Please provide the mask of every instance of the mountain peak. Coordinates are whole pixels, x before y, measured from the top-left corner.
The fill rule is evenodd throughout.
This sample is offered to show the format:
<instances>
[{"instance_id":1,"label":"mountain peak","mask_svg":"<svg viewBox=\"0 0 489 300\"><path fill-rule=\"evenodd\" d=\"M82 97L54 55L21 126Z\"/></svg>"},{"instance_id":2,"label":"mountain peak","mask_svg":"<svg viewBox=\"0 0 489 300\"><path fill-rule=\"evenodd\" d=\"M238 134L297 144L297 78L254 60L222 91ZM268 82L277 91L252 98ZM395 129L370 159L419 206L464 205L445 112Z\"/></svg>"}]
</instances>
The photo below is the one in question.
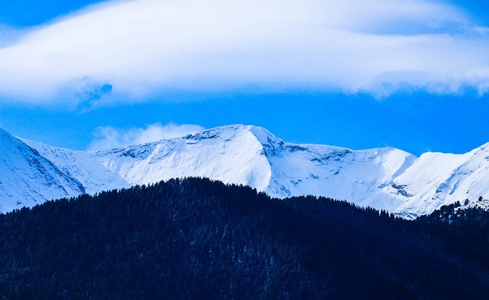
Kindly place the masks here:
<instances>
[{"instance_id":1,"label":"mountain peak","mask_svg":"<svg viewBox=\"0 0 489 300\"><path fill-rule=\"evenodd\" d=\"M269 131L266 129L262 127L250 125L249 125L245 127L247 128L247 130L251 132L258 140L261 144L270 144L268 145L277 144L283 144L284 142L283 140L278 138Z\"/></svg>"},{"instance_id":2,"label":"mountain peak","mask_svg":"<svg viewBox=\"0 0 489 300\"><path fill-rule=\"evenodd\" d=\"M15 139L11 134L4 130L5 129L0 128L0 139L3 140L11 140Z\"/></svg>"},{"instance_id":3,"label":"mountain peak","mask_svg":"<svg viewBox=\"0 0 489 300\"><path fill-rule=\"evenodd\" d=\"M252 137L261 144L266 155L267 150L275 150L284 145L284 141L278 138L264 128L258 126L238 124L217 127L186 135L181 138L188 140L200 141L205 140L220 139L224 141L229 141L233 139L248 139Z\"/></svg>"}]
</instances>

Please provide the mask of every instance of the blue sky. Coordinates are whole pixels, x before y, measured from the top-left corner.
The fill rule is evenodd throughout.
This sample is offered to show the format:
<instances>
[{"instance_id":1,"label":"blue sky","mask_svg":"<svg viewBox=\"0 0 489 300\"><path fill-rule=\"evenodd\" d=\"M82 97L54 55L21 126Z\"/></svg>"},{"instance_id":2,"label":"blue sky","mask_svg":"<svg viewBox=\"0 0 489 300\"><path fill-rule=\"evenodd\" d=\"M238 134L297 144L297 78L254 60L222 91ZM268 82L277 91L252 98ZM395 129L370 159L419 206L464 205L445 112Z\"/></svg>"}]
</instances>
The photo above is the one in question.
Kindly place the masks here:
<instances>
[{"instance_id":1,"label":"blue sky","mask_svg":"<svg viewBox=\"0 0 489 300\"><path fill-rule=\"evenodd\" d=\"M16 1L5 1L2 4L2 9L0 12L0 23L6 24L11 26L20 27L26 27L40 25L46 22L80 9L92 4L103 1L83 0L67 0L63 1L55 0L35 1L31 0L18 0Z\"/></svg>"},{"instance_id":2,"label":"blue sky","mask_svg":"<svg viewBox=\"0 0 489 300\"><path fill-rule=\"evenodd\" d=\"M466 152L489 141L489 98L487 94L489 57L485 54L489 40L486 24L489 17L489 5L478 1L454 1L446 2L414 1L409 5L393 7L386 1L374 1L370 7L353 10L334 1L333 10L342 17L316 28L308 20L323 21L326 15L311 13L321 3L313 0L305 7L293 7L294 15L285 8L278 13L269 15L277 3L271 0L257 12L253 6L263 5L258 2L242 7L239 0L227 6L218 0L211 2L222 9L216 21L208 22L215 10L197 7L197 2L189 0L172 12L185 20L185 16L193 17L190 23L168 23L150 15L141 19L154 20L147 24L136 18L123 22L134 11L142 14L167 8L148 0L126 2L130 7L109 1L83 9L94 1L31 1L11 1L0 12L0 65L0 126L15 135L57 146L75 149L86 149L98 142L109 141L100 128L111 128L121 135L145 132L151 124L168 129L167 124L194 124L205 128L238 123L263 126L286 141L302 143L320 143L359 149L389 146L399 148L418 155L425 151ZM234 9L249 12L254 19L235 23ZM98 37L97 32L109 27L104 23L117 24ZM193 25L195 11L203 11ZM366 9L370 17L362 20ZM224 13L231 17L219 19ZM204 31L195 26L203 24Z\"/></svg>"}]
</instances>

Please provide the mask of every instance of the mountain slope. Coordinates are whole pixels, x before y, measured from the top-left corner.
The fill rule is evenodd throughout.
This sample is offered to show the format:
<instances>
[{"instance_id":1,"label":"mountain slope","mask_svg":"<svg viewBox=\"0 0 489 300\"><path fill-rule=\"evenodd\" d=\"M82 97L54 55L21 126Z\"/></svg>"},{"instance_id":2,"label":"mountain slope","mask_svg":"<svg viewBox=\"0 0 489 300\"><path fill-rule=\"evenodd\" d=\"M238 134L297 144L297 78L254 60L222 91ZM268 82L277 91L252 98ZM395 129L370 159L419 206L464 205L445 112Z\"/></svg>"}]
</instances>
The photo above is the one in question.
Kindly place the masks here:
<instances>
[{"instance_id":1,"label":"mountain slope","mask_svg":"<svg viewBox=\"0 0 489 300\"><path fill-rule=\"evenodd\" d=\"M483 146L466 154L459 155L436 153L426 153L419 158L398 149L384 148L365 150L354 150L323 145L301 145L284 142L263 128L253 126L233 125L207 130L183 137L104 151L84 152L56 148L34 142L24 141L68 176L79 181L87 192L91 194L105 190L127 187L137 184L146 184L177 177L199 176L231 183L248 185L275 197L282 198L309 194L347 200L360 205L383 209L411 218L430 213L441 206L466 199L475 200L481 196L489 198L489 147Z\"/></svg>"},{"instance_id":2,"label":"mountain slope","mask_svg":"<svg viewBox=\"0 0 489 300\"><path fill-rule=\"evenodd\" d=\"M425 153L417 160L413 166L394 180L395 185L403 188L403 192L408 196L408 201L396 210L400 212L407 212L416 216L427 214L444 205L450 204L458 201L463 202L466 198L473 202L480 197L489 198L489 145L487 144L468 153L459 155L436 153Z\"/></svg>"},{"instance_id":3,"label":"mountain slope","mask_svg":"<svg viewBox=\"0 0 489 300\"><path fill-rule=\"evenodd\" d=\"M414 162L415 157L403 151L391 148L376 149L355 151L343 148L320 145L300 145L283 142L264 129L250 126L249 130L253 132L264 148L264 154L269 160L272 171L272 176L266 192L271 195L282 198L292 196L309 195L307 194L326 196L339 199L345 199L364 206L370 206L393 211L404 202L403 198L379 188L388 185L397 175L401 173Z\"/></svg>"},{"instance_id":4,"label":"mountain slope","mask_svg":"<svg viewBox=\"0 0 489 300\"><path fill-rule=\"evenodd\" d=\"M33 206L41 203L47 200L65 197L73 197L85 192L83 185L75 179L67 175L61 171L50 161L40 155L38 151L28 146L18 139L1 129L0 130L0 211L9 211L24 206Z\"/></svg>"}]
</instances>

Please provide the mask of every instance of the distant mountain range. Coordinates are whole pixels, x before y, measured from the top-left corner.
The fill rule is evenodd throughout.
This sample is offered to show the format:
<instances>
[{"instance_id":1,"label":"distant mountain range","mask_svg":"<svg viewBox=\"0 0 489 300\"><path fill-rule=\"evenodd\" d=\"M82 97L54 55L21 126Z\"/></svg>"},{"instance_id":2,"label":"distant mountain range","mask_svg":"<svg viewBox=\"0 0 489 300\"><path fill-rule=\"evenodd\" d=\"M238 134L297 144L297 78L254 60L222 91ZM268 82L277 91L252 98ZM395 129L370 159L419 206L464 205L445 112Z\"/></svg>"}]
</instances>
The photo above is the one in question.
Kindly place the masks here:
<instances>
[{"instance_id":1,"label":"distant mountain range","mask_svg":"<svg viewBox=\"0 0 489 300\"><path fill-rule=\"evenodd\" d=\"M125 188L138 184L147 184L178 177L205 177L223 182L247 185L272 196L281 198L304 195L323 196L346 200L362 206L369 206L412 218L430 213L444 205L468 199L472 204L481 197L489 199L489 143L465 154L425 153L418 158L411 154L394 148L382 148L366 150L355 150L323 145L294 144L285 142L261 127L240 125L233 125L206 130L183 137L104 151L76 151L58 148L17 138L0 129L0 212L6 212L25 206L30 207L48 200L75 196L85 193L92 194L106 190Z\"/></svg>"}]
</instances>

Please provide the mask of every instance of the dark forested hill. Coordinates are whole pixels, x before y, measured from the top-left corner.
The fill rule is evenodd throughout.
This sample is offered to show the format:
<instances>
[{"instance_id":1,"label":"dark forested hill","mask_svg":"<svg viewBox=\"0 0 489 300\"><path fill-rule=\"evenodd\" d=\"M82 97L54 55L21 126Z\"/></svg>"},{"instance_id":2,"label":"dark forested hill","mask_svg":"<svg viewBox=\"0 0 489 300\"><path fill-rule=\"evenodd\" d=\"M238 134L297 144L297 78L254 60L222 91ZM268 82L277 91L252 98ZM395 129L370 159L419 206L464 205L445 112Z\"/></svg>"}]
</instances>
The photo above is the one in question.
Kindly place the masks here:
<instances>
[{"instance_id":1,"label":"dark forested hill","mask_svg":"<svg viewBox=\"0 0 489 300\"><path fill-rule=\"evenodd\" d=\"M94 197L81 196L76 199L52 201L30 209L24 209L0 216L0 294L6 299L178 299L305 298L388 298L393 299L416 298L486 298L489 294L489 268L487 247L468 246L465 236L489 239L480 228L465 222L448 223L435 217L409 222L371 209L359 209L347 203L323 198L295 198L283 200L272 199L247 187L229 186L204 179L191 178L158 183L151 186L102 193Z\"/></svg>"}]
</instances>

